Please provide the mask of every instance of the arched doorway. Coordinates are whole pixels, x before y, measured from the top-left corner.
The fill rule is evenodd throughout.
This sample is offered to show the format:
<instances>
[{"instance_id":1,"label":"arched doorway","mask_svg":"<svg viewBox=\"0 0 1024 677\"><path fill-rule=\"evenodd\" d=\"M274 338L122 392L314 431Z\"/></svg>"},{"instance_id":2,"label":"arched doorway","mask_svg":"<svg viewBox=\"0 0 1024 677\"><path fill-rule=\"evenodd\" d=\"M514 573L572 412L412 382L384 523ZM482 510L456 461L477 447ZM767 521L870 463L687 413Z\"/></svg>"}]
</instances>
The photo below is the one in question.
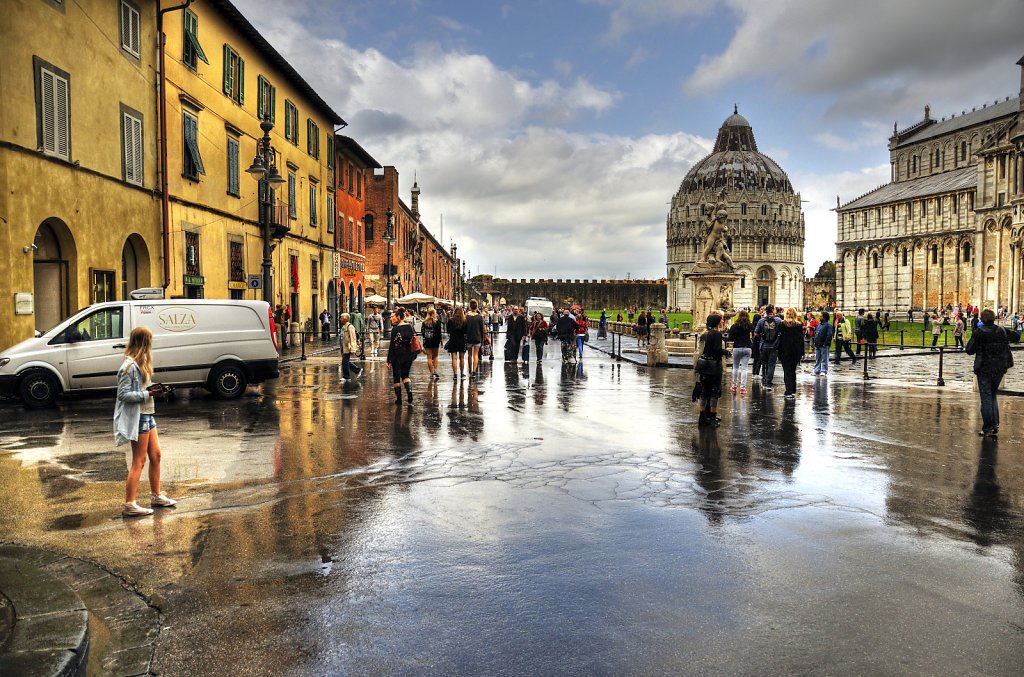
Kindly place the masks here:
<instances>
[{"instance_id":1,"label":"arched doorway","mask_svg":"<svg viewBox=\"0 0 1024 677\"><path fill-rule=\"evenodd\" d=\"M364 293L363 288L361 282L357 288L358 299L357 304L357 308L360 313L365 313L364 298Z\"/></svg>"},{"instance_id":2,"label":"arched doorway","mask_svg":"<svg viewBox=\"0 0 1024 677\"><path fill-rule=\"evenodd\" d=\"M331 318L332 331L337 331L340 314L337 305L337 279L332 279L327 286L327 310Z\"/></svg>"},{"instance_id":3,"label":"arched doorway","mask_svg":"<svg viewBox=\"0 0 1024 677\"><path fill-rule=\"evenodd\" d=\"M355 288L354 283L350 281L348 289L348 308L347 312L351 313L356 312L357 308L357 300L355 294Z\"/></svg>"},{"instance_id":4,"label":"arched doorway","mask_svg":"<svg viewBox=\"0 0 1024 677\"><path fill-rule=\"evenodd\" d=\"M47 331L71 314L71 300L75 277L74 263L77 258L73 239L66 225L56 219L47 219L37 229L33 242L33 273L35 329L41 333Z\"/></svg>"},{"instance_id":5,"label":"arched doorway","mask_svg":"<svg viewBox=\"0 0 1024 677\"><path fill-rule=\"evenodd\" d=\"M131 292L138 289L150 286L150 262L148 248L140 235L132 234L126 240L122 250L121 271L120 270L122 300L128 299Z\"/></svg>"},{"instance_id":6,"label":"arched doorway","mask_svg":"<svg viewBox=\"0 0 1024 677\"><path fill-rule=\"evenodd\" d=\"M773 292L774 280L774 272L771 268L763 267L756 273L756 307L759 308L771 304L774 296Z\"/></svg>"}]
</instances>

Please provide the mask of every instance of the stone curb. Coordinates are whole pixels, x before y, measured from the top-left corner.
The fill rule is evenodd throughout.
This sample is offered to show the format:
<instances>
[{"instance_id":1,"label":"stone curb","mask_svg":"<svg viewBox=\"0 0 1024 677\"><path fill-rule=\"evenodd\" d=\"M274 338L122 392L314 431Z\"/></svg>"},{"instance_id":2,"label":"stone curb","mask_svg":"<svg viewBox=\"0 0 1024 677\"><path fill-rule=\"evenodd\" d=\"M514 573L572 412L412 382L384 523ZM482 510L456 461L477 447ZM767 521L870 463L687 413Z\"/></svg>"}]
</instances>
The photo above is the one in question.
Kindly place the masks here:
<instances>
[{"instance_id":1,"label":"stone curb","mask_svg":"<svg viewBox=\"0 0 1024 677\"><path fill-rule=\"evenodd\" d=\"M14 614L14 623L6 645L0 644L0 675L83 675L90 662L104 674L144 675L149 673L160 627L159 612L115 575L96 565L76 558L34 548L12 545L0 545L0 595L10 599ZM103 643L90 642L89 626L90 616L93 622L103 626Z\"/></svg>"}]
</instances>

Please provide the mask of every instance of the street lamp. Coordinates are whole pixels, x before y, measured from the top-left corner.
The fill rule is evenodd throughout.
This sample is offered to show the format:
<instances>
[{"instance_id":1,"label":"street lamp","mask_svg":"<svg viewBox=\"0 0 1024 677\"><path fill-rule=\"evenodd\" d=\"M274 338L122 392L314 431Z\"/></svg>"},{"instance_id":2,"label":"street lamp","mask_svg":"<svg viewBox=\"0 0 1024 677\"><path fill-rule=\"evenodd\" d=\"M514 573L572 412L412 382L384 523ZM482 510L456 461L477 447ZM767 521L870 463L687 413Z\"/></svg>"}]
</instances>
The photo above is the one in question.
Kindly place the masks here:
<instances>
[{"instance_id":1,"label":"street lamp","mask_svg":"<svg viewBox=\"0 0 1024 677\"><path fill-rule=\"evenodd\" d=\"M456 281L458 277L457 244L453 243L451 246L451 253L452 261L454 265L451 276L451 281L452 287L451 291L453 304L458 301L458 286Z\"/></svg>"},{"instance_id":2,"label":"street lamp","mask_svg":"<svg viewBox=\"0 0 1024 677\"><path fill-rule=\"evenodd\" d=\"M274 126L268 119L264 119L260 125L264 137L257 140L256 155L252 164L246 171L255 179L259 181L258 191L260 222L262 232L263 246L262 276L263 300L272 305L273 297L271 286L271 271L272 263L271 256L272 222L271 213L273 188L285 182L276 167L275 161L276 151L271 145L270 132ZM284 236L286 230L280 233L276 232L272 235L279 238Z\"/></svg>"},{"instance_id":3,"label":"street lamp","mask_svg":"<svg viewBox=\"0 0 1024 677\"><path fill-rule=\"evenodd\" d=\"M390 316L386 319L390 325L391 300L392 280L393 276L392 269L392 246L397 240L394 234L394 225L395 219L393 209L389 207L386 213L386 227L383 237L383 241L387 243L388 247L387 254L387 265L385 273L387 280L386 286L387 292L387 309Z\"/></svg>"}]
</instances>

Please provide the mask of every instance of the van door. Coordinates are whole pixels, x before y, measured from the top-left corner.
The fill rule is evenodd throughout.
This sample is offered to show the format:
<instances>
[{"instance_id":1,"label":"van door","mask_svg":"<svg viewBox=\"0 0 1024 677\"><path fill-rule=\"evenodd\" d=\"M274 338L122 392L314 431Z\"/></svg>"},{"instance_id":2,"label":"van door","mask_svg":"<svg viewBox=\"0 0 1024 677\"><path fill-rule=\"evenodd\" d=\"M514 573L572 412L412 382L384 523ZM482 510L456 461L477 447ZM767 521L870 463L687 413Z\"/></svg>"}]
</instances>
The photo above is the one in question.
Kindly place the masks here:
<instances>
[{"instance_id":1,"label":"van door","mask_svg":"<svg viewBox=\"0 0 1024 677\"><path fill-rule=\"evenodd\" d=\"M110 305L96 310L66 328L58 338L67 344L67 369L69 386L73 390L100 388L115 388L117 384L117 372L123 361L127 342L126 319L126 310L124 305Z\"/></svg>"}]
</instances>

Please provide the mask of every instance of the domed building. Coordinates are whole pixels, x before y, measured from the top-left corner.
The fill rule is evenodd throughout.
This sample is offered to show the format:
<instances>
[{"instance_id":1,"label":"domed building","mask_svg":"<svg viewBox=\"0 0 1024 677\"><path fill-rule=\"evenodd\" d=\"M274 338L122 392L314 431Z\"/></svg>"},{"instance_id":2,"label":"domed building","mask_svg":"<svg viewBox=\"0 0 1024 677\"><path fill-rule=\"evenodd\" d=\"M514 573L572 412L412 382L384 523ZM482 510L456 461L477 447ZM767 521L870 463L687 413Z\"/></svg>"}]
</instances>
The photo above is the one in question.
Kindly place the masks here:
<instances>
[{"instance_id":1,"label":"domed building","mask_svg":"<svg viewBox=\"0 0 1024 677\"><path fill-rule=\"evenodd\" d=\"M804 223L799 192L795 192L786 174L775 161L758 151L750 123L735 110L720 128L713 152L695 164L686 175L673 198L667 220L667 302L670 307L692 308L692 284L685 278L702 254L707 234L705 206L723 201L729 214L727 242L739 280L735 283L732 297L735 308L753 308L768 305L803 308L803 274Z\"/></svg>"}]
</instances>

